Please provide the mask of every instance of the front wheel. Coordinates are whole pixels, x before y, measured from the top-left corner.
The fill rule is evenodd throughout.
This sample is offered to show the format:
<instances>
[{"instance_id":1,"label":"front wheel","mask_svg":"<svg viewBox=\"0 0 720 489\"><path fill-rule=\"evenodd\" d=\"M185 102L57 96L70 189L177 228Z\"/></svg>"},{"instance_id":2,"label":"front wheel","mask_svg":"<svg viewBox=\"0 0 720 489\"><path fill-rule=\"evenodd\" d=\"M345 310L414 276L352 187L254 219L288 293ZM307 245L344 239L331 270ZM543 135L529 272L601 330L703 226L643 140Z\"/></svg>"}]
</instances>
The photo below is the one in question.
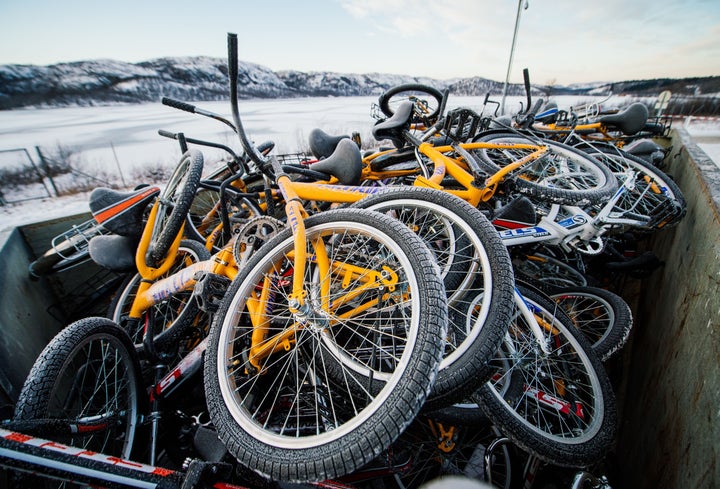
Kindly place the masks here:
<instances>
[{"instance_id":1,"label":"front wheel","mask_svg":"<svg viewBox=\"0 0 720 489\"><path fill-rule=\"evenodd\" d=\"M302 279L304 294L303 305L291 298L294 275L294 240L291 229L282 230L254 255L230 286L212 324L205 364L205 389L210 415L220 438L241 464L277 480L296 482L319 481L344 475L371 461L396 439L418 413L433 384L441 358L447 320L444 290L432 257L419 238L400 223L380 214L360 209L342 209L324 212L306 219L306 270Z\"/></svg>"},{"instance_id":2,"label":"front wheel","mask_svg":"<svg viewBox=\"0 0 720 489\"><path fill-rule=\"evenodd\" d=\"M576 330L569 319L552 300L535 290L519 287L522 295L517 295L517 301L523 301L531 315L517 313L504 342L492 363L495 371L490 381L477 391L473 397L491 420L518 446L555 465L578 467L588 465L602 458L614 443L617 416L613 391L608 377L599 359L592 351L589 341ZM543 352L530 328L532 321L538 322L543 334L541 340L550 352Z\"/></svg>"},{"instance_id":3,"label":"front wheel","mask_svg":"<svg viewBox=\"0 0 720 489\"><path fill-rule=\"evenodd\" d=\"M178 234L181 230L199 185L203 167L203 155L199 151L189 150L181 158L166 186L159 197L158 208L153 226L146 259L149 266L156 267L165 259L168 252Z\"/></svg>"},{"instance_id":4,"label":"front wheel","mask_svg":"<svg viewBox=\"0 0 720 489\"><path fill-rule=\"evenodd\" d=\"M599 355L602 361L606 361L621 350L630 335L633 322L632 312L626 301L616 294L604 289L593 287L563 287L549 295L557 302L572 320L575 326L591 341L593 350Z\"/></svg>"},{"instance_id":5,"label":"front wheel","mask_svg":"<svg viewBox=\"0 0 720 489\"><path fill-rule=\"evenodd\" d=\"M635 230L653 231L666 227L671 227L678 223L685 216L687 209L687 203L680 189L671 178L652 164L612 146L594 145L596 146L583 145L578 146L605 164L616 176L617 180L625 185L625 191L619 196L612 210L611 217L627 219L628 226Z\"/></svg>"},{"instance_id":6,"label":"front wheel","mask_svg":"<svg viewBox=\"0 0 720 489\"><path fill-rule=\"evenodd\" d=\"M432 393L426 404L425 409L435 409L449 405L464 399L488 380L488 364L508 327L513 297L513 274L508 253L494 227L480 211L456 196L434 189L411 187L385 189L352 205L383 213L400 221L420 237L434 256L445 285L449 317L448 333L445 344L445 353Z\"/></svg>"},{"instance_id":7,"label":"front wheel","mask_svg":"<svg viewBox=\"0 0 720 489\"><path fill-rule=\"evenodd\" d=\"M47 345L34 364L24 384L15 408L14 421L27 421L52 419L66 421L68 425L78 426L70 435L53 435L51 440L111 456L130 460L143 406L140 396L144 394L140 381L141 375L138 357L128 336L119 326L108 319L93 317L80 320L66 327Z\"/></svg>"}]
</instances>

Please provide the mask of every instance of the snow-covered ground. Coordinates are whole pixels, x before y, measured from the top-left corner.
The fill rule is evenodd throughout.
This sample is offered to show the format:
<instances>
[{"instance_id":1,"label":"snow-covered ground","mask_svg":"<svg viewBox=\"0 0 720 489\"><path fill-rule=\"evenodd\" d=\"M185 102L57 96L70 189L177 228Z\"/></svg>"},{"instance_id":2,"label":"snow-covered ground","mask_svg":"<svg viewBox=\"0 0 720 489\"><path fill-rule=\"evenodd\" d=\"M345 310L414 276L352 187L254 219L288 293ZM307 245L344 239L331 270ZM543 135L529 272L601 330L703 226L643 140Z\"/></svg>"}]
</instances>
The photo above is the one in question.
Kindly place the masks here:
<instances>
[{"instance_id":1,"label":"snow-covered ground","mask_svg":"<svg viewBox=\"0 0 720 489\"><path fill-rule=\"evenodd\" d=\"M684 126L692 137L695 143L720 167L720 118L712 120L698 119L691 119L685 121Z\"/></svg>"},{"instance_id":2,"label":"snow-covered ground","mask_svg":"<svg viewBox=\"0 0 720 489\"><path fill-rule=\"evenodd\" d=\"M131 178L136 169L161 162L172 167L180 154L177 142L158 136L158 128L173 132L183 131L188 137L210 140L238 148L236 137L221 123L204 117L183 112L158 104L141 105L0 111L0 168L14 165L5 149L25 148L37 164L36 146L41 146L46 154L61 145L80 150L82 171L89 173L99 171L121 173L130 188L138 183ZM370 139L374 120L370 115L370 107L377 99L373 97L353 97L349 98L319 98L241 101L240 109L246 131L257 142L273 139L278 153L296 152L305 148L308 133L316 126L332 134L348 134L357 130L363 139ZM0 207L0 231L23 224L86 211L88 193L58 198L36 199ZM687 126L690 134L697 138L701 148L715 161L720 163L720 121L691 121ZM447 107L468 106L479 112L482 108L483 97L451 97ZM197 107L231 118L228 102L202 102ZM558 106L563 107L589 101L590 97L558 97ZM212 168L221 157L222 152L203 149L206 159L206 167ZM519 109L522 98L510 96L505 105L510 110ZM604 103L611 106L623 106L623 99L615 99Z\"/></svg>"}]
</instances>

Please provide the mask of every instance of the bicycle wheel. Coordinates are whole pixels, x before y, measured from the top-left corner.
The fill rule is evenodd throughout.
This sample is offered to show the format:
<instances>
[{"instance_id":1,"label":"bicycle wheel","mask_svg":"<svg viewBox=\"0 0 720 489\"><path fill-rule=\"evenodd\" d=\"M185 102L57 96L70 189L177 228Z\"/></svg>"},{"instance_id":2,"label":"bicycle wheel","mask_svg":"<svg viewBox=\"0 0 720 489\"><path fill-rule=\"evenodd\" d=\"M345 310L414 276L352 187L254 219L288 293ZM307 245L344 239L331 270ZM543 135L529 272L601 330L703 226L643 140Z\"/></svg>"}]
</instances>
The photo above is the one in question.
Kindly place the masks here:
<instances>
[{"instance_id":1,"label":"bicycle wheel","mask_svg":"<svg viewBox=\"0 0 720 489\"><path fill-rule=\"evenodd\" d=\"M404 84L390 88L379 97L378 102L381 110L386 116L391 117L402 102L411 101L415 104L416 109L421 113L423 119L427 119L431 120L438 117L442 106L443 94L438 90L425 84Z\"/></svg>"},{"instance_id":2,"label":"bicycle wheel","mask_svg":"<svg viewBox=\"0 0 720 489\"><path fill-rule=\"evenodd\" d=\"M446 339L444 357L430 397L426 402L425 409L434 409L452 404L465 398L482 385L488 378L488 363L496 351L509 324L513 295L513 275L507 251L495 229L480 211L453 195L433 189L411 187L387 189L363 199L352 206L382 212L400 221L419 236L434 256L444 282L449 312L448 334ZM475 310L474 321L466 321L469 309Z\"/></svg>"},{"instance_id":3,"label":"bicycle wheel","mask_svg":"<svg viewBox=\"0 0 720 489\"><path fill-rule=\"evenodd\" d=\"M617 189L617 182L615 177L606 166L580 150L557 142L546 140L536 143L534 139L519 134L502 132L482 135L474 141L505 145L533 144L539 147L543 146L549 149L542 157L522 166L508 176L518 191L546 202L552 202L569 205L602 203L612 196ZM535 150L509 147L473 150L479 165L490 174L494 174L506 166L531 154Z\"/></svg>"},{"instance_id":4,"label":"bicycle wheel","mask_svg":"<svg viewBox=\"0 0 720 489\"><path fill-rule=\"evenodd\" d=\"M258 251L229 287L211 328L205 364L205 388L210 416L222 441L239 462L255 471L281 481L319 481L344 475L371 461L397 438L419 411L432 386L442 354L447 318L444 290L431 254L416 235L390 217L360 209L340 209L320 213L306 219L307 267L304 278L305 304L299 311L290 296L293 279L294 238L290 229L281 231Z\"/></svg>"},{"instance_id":5,"label":"bicycle wheel","mask_svg":"<svg viewBox=\"0 0 720 489\"><path fill-rule=\"evenodd\" d=\"M612 209L611 217L622 217L629 220L628 226L636 230L643 230L652 231L665 227L670 227L678 223L686 215L687 207L685 199L681 191L671 178L653 165L641 159L614 147L581 145L583 150L603 163L613 172L620 184L630 177L633 179L630 186L622 193Z\"/></svg>"},{"instance_id":6,"label":"bicycle wheel","mask_svg":"<svg viewBox=\"0 0 720 489\"><path fill-rule=\"evenodd\" d=\"M173 350L178 345L178 341L185 335L191 327L196 326L205 332L208 328L210 319L208 315L200 311L196 301L192 299L192 290L172 295L152 306L150 314L155 348L161 351ZM141 275L137 273L126 279L120 286L108 309L108 317L126 330L139 353L144 350L143 342L145 325L142 321L129 319L128 315L136 297L139 285L142 281ZM191 264L210 259L210 253L200 243L189 240L182 240L175 259L175 263L162 278L170 276L180 271Z\"/></svg>"},{"instance_id":7,"label":"bicycle wheel","mask_svg":"<svg viewBox=\"0 0 720 489\"><path fill-rule=\"evenodd\" d=\"M574 328L570 320L550 298L524 287L519 287L522 295L518 300L523 300L538 321L542 320L543 342L550 350L549 354L542 352L526 318L518 314L493 362L496 370L491 379L472 396L487 415L515 444L549 462L560 466L585 466L602 458L613 444L616 430L616 410L612 387L600 361L591 349L590 342Z\"/></svg>"},{"instance_id":8,"label":"bicycle wheel","mask_svg":"<svg viewBox=\"0 0 720 489\"><path fill-rule=\"evenodd\" d=\"M203 155L199 151L189 150L181 158L167 185L159 196L159 203L146 258L148 265L154 267L164 260L172 244L180 231L188 213L191 204L198 188L203 167Z\"/></svg>"},{"instance_id":9,"label":"bicycle wheel","mask_svg":"<svg viewBox=\"0 0 720 489\"><path fill-rule=\"evenodd\" d=\"M577 329L590 340L593 349L602 361L606 361L622 349L628 338L633 324L632 312L628 304L620 296L604 289L593 287L564 287L549 295L552 299L556 301L568 315Z\"/></svg>"},{"instance_id":10,"label":"bicycle wheel","mask_svg":"<svg viewBox=\"0 0 720 489\"><path fill-rule=\"evenodd\" d=\"M130 459L132 455L133 445L144 405L140 395L144 395L138 358L126 333L113 322L104 318L91 317L77 321L66 327L47 345L34 364L22 388L14 413L14 420L60 419L81 426L73 435L53 436L51 440L111 456Z\"/></svg>"}]
</instances>

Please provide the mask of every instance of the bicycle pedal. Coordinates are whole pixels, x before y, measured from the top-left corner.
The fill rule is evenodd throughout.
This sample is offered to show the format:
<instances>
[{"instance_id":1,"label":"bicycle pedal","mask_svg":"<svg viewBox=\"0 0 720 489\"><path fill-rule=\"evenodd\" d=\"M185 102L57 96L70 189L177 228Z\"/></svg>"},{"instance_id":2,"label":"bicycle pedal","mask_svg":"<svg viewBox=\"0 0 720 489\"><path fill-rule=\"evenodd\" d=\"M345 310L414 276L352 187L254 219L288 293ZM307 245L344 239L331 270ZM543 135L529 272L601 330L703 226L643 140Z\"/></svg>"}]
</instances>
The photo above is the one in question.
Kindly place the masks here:
<instances>
[{"instance_id":1,"label":"bicycle pedal","mask_svg":"<svg viewBox=\"0 0 720 489\"><path fill-rule=\"evenodd\" d=\"M193 295L196 299L199 308L206 313L213 313L217 311L223 296L231 282L228 278L217 274L201 272L196 279L196 283L193 289Z\"/></svg>"},{"instance_id":2,"label":"bicycle pedal","mask_svg":"<svg viewBox=\"0 0 720 489\"><path fill-rule=\"evenodd\" d=\"M464 108L461 108L449 111L445 119L445 125L444 129L447 136L457 141L466 141L475 136L478 131L482 129L483 125L481 116L470 109Z\"/></svg>"}]
</instances>

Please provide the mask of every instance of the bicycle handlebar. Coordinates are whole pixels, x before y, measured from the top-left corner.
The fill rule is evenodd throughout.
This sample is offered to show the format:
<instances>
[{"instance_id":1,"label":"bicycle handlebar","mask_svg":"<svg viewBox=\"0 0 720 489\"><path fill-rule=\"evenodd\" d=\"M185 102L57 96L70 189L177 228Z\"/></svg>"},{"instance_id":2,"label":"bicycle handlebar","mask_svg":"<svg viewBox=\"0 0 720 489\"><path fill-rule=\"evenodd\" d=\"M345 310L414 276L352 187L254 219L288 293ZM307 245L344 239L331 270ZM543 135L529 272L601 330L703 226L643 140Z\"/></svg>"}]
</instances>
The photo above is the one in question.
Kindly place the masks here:
<instances>
[{"instance_id":1,"label":"bicycle handlebar","mask_svg":"<svg viewBox=\"0 0 720 489\"><path fill-rule=\"evenodd\" d=\"M238 104L237 84L238 78L238 55L237 34L233 33L228 33L227 37L228 47L228 75L230 82L230 98L233 120L242 146L245 152L256 165L261 168L267 163L266 159L262 157L254 145L250 142L244 129L240 118Z\"/></svg>"},{"instance_id":2,"label":"bicycle handlebar","mask_svg":"<svg viewBox=\"0 0 720 489\"><path fill-rule=\"evenodd\" d=\"M194 105L184 102L169 98L170 97L164 97L160 100L162 104L184 111L192 113L196 113L196 108Z\"/></svg>"},{"instance_id":3,"label":"bicycle handlebar","mask_svg":"<svg viewBox=\"0 0 720 489\"><path fill-rule=\"evenodd\" d=\"M237 130L233 123L218 114L205 110L188 103L166 97L162 97L161 103L176 109L208 117L219 121L225 124L236 132Z\"/></svg>"},{"instance_id":4,"label":"bicycle handlebar","mask_svg":"<svg viewBox=\"0 0 720 489\"><path fill-rule=\"evenodd\" d=\"M203 140L200 140L193 138L184 137L184 140L188 143L210 147L223 150L229 154L235 161L239 161L241 159L230 147L221 144ZM157 131L159 135L170 139L179 140L181 136L181 133L174 133L161 129Z\"/></svg>"}]
</instances>

